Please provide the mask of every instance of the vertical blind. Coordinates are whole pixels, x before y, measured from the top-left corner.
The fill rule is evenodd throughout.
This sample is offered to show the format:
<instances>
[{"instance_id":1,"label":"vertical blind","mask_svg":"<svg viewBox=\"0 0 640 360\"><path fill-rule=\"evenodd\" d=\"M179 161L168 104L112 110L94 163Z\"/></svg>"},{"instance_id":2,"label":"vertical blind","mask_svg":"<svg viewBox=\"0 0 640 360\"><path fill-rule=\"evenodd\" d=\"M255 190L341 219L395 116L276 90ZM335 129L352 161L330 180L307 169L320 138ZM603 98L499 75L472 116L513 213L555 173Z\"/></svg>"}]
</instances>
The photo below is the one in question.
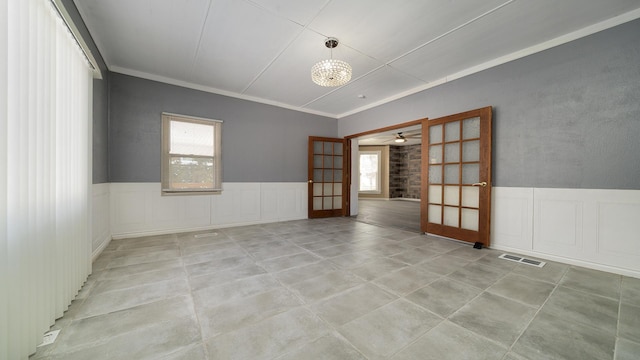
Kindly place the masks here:
<instances>
[{"instance_id":1,"label":"vertical blind","mask_svg":"<svg viewBox=\"0 0 640 360\"><path fill-rule=\"evenodd\" d=\"M49 0L5 0L0 5L0 334L0 359L25 359L35 351L43 335L68 307L91 271L90 202L91 135L90 108L92 78L89 65L75 40Z\"/></svg>"}]
</instances>

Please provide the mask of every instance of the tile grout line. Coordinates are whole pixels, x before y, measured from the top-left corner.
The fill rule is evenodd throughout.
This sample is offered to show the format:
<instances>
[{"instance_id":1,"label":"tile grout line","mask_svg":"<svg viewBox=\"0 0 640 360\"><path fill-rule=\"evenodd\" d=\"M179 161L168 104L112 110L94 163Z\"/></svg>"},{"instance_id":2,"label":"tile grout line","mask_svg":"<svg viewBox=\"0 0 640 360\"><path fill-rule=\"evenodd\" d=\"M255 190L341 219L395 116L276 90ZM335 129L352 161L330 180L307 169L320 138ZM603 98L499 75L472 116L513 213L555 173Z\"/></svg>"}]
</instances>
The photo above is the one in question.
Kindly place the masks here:
<instances>
[{"instance_id":1,"label":"tile grout line","mask_svg":"<svg viewBox=\"0 0 640 360\"><path fill-rule=\"evenodd\" d=\"M571 267L568 267L555 285L553 290L549 294L545 300L536 311L532 317L527 323L526 325L508 349L507 354L510 352L513 352L513 348L524 334L531 324L536 318L553 295L560 286L562 281L565 277L569 271ZM522 356L519 353L518 356Z\"/></svg>"},{"instance_id":2,"label":"tile grout line","mask_svg":"<svg viewBox=\"0 0 640 360\"><path fill-rule=\"evenodd\" d=\"M620 276L619 283L619 292L617 321L616 324L616 330L614 348L613 359L616 359L616 356L618 351L618 347L620 327L620 322L622 303L622 293L623 289L622 286L623 278L624 277Z\"/></svg>"},{"instance_id":3,"label":"tile grout line","mask_svg":"<svg viewBox=\"0 0 640 360\"><path fill-rule=\"evenodd\" d=\"M201 346L207 359L211 358L210 357L208 348L205 344L205 341L202 329L200 318L197 311L196 306L195 299L192 288L191 281L191 277L187 269L186 265L184 261L184 256L185 256L183 247L181 247L176 235L176 241L178 245L180 252L180 260L182 267L187 279L187 284L189 291L189 295L191 302L192 309L195 317L196 323L197 328L200 335L200 340Z\"/></svg>"}]
</instances>

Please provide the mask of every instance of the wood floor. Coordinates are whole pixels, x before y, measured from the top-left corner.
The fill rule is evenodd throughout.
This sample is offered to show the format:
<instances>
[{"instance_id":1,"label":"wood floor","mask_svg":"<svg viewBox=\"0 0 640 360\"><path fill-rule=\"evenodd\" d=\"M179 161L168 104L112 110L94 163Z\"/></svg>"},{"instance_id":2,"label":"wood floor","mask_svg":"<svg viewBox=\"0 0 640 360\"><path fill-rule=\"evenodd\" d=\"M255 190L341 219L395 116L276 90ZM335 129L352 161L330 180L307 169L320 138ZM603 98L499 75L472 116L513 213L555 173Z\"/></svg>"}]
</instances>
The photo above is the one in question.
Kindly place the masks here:
<instances>
[{"instance_id":1,"label":"wood floor","mask_svg":"<svg viewBox=\"0 0 640 360\"><path fill-rule=\"evenodd\" d=\"M372 224L386 226L414 232L420 232L420 202L416 201L390 200L381 200L359 199L358 204L359 213L356 217L356 221Z\"/></svg>"}]
</instances>

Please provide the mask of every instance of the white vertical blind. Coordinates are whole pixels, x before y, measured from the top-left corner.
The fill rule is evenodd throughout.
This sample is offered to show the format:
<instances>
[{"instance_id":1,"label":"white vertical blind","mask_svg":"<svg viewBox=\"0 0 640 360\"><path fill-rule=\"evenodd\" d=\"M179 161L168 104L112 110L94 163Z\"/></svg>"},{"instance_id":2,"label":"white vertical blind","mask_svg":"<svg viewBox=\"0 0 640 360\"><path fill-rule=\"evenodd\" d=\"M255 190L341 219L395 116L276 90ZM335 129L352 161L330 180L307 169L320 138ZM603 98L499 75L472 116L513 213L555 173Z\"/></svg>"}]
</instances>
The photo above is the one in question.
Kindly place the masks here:
<instances>
[{"instance_id":1,"label":"white vertical blind","mask_svg":"<svg viewBox=\"0 0 640 360\"><path fill-rule=\"evenodd\" d=\"M49 0L8 0L0 2L0 273L0 359L25 359L34 352L44 333L66 310L91 271L91 240L89 223L90 195L90 130L91 70L82 52Z\"/></svg>"}]
</instances>

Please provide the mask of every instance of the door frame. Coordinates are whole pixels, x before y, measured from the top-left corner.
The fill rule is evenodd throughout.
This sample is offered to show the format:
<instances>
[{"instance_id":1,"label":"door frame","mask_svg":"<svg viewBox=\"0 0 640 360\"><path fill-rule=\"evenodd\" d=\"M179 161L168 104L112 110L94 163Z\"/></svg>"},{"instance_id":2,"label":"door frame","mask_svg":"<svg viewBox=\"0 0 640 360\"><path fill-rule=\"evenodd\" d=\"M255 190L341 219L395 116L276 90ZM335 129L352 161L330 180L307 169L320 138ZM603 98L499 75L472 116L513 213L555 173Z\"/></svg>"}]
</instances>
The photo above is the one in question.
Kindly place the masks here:
<instances>
[{"instance_id":1,"label":"door frame","mask_svg":"<svg viewBox=\"0 0 640 360\"><path fill-rule=\"evenodd\" d=\"M387 132L393 130L403 129L409 127L420 125L422 129L423 120L424 121L428 120L428 118L423 118L419 119L401 123L392 125L381 128L374 129L362 132L349 135L344 137L347 141L350 152L352 147L351 140L364 136L374 134ZM351 169L351 162L352 160L350 155L349 164L349 191L351 188ZM350 205L348 210L350 215ZM357 203L357 197L354 201ZM348 195L351 196L351 191ZM420 201L422 202L422 198ZM422 219L422 212L421 217Z\"/></svg>"},{"instance_id":2,"label":"door frame","mask_svg":"<svg viewBox=\"0 0 640 360\"><path fill-rule=\"evenodd\" d=\"M307 195L308 201L308 208L307 217L310 219L314 218L333 217L341 217L350 216L350 198L351 176L350 172L351 166L351 141L344 138L337 138L313 136L308 136L308 179L307 183L308 187L308 191ZM323 214L317 213L312 217L313 209L313 141L324 141L339 142L334 140L340 140L343 145L342 194L342 207L343 208L331 211L327 211Z\"/></svg>"}]
</instances>

